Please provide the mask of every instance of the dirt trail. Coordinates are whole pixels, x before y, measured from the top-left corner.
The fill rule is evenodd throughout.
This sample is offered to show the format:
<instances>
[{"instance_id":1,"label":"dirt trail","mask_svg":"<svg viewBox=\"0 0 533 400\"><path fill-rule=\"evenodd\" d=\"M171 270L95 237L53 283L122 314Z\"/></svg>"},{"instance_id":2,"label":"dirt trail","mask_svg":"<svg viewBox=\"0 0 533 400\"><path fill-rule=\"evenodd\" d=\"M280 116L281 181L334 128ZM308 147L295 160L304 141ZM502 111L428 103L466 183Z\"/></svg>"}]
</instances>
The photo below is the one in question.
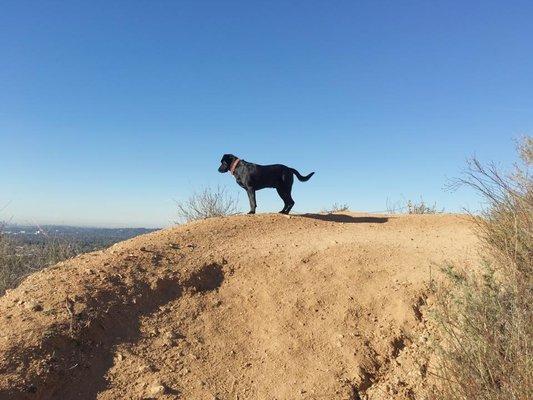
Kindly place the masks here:
<instances>
[{"instance_id":1,"label":"dirt trail","mask_svg":"<svg viewBox=\"0 0 533 400\"><path fill-rule=\"evenodd\" d=\"M286 216L268 214L207 220L145 235L116 245L107 250L83 255L28 277L21 286L0 298L0 399L223 399L423 399L428 388L427 363L423 350L427 333L426 308L430 271L438 279L435 265L450 259L468 265L476 262L476 241L466 217L447 215L419 216L370 216L361 214Z\"/></svg>"}]
</instances>

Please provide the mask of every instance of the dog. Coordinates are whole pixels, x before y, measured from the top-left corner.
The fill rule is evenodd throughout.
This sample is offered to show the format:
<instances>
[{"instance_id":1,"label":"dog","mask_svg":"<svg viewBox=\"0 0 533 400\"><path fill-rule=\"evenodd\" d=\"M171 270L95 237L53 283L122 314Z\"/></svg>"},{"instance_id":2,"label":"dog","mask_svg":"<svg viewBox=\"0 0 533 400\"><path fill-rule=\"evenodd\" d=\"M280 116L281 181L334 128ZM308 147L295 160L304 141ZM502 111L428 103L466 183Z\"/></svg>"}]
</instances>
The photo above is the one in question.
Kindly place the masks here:
<instances>
[{"instance_id":1,"label":"dog","mask_svg":"<svg viewBox=\"0 0 533 400\"><path fill-rule=\"evenodd\" d=\"M280 213L288 215L295 203L291 196L291 192L294 179L293 174L302 182L308 181L313 176L315 172L311 172L308 176L303 176L295 169L280 164L268 165L260 165L248 162L237 157L231 154L224 154L221 160L221 164L218 170L221 173L231 172L235 177L238 185L245 189L249 197L250 209L249 214L255 214L257 205L255 191L266 188L275 188L284 203L284 206Z\"/></svg>"}]
</instances>

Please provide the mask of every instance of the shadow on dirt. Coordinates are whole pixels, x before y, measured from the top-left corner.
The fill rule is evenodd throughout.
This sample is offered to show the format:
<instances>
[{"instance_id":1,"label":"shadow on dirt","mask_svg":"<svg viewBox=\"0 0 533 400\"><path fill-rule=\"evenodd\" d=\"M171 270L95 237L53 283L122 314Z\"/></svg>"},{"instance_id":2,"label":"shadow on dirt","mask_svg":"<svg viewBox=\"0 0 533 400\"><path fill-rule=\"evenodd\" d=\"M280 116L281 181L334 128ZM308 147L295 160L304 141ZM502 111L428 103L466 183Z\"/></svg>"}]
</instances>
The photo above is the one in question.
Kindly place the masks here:
<instances>
[{"instance_id":1,"label":"shadow on dirt","mask_svg":"<svg viewBox=\"0 0 533 400\"><path fill-rule=\"evenodd\" d=\"M110 385L105 375L114 364L117 346L126 343L134 343L141 339L140 324L142 317L156 312L160 306L177 299L189 288L194 293L200 293L217 289L222 284L224 277L222 266L216 263L204 265L188 279L180 282L174 277L163 277L150 284L145 281L130 281L128 285L121 279L117 279L116 284L112 289L95 293L91 300L86 302L87 310L94 310L84 315L77 316L79 328L72 337L63 328L44 341L42 358L49 372L39 380L38 378L29 388L13 388L7 392L0 392L0 399L32 399L93 400L97 398L100 392L105 391Z\"/></svg>"},{"instance_id":2,"label":"shadow on dirt","mask_svg":"<svg viewBox=\"0 0 533 400\"><path fill-rule=\"evenodd\" d=\"M384 223L388 222L389 218L387 217L376 217L368 216L356 217L345 214L300 214L299 217L303 217L308 218L331 222L344 223Z\"/></svg>"},{"instance_id":3,"label":"shadow on dirt","mask_svg":"<svg viewBox=\"0 0 533 400\"><path fill-rule=\"evenodd\" d=\"M197 272L192 274L190 278L185 282L184 286L191 287L197 292L202 292L211 291L217 289L221 285L224 278L222 267L218 264L214 263L206 266Z\"/></svg>"}]
</instances>

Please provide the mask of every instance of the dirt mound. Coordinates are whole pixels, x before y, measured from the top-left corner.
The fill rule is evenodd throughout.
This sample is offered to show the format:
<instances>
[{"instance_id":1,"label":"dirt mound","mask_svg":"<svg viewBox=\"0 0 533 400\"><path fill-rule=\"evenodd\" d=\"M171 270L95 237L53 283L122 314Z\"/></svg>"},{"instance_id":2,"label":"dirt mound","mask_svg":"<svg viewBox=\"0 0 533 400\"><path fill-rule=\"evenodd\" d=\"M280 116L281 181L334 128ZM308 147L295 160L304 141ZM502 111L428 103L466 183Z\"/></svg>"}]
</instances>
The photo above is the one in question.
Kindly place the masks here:
<instances>
[{"instance_id":1,"label":"dirt mound","mask_svg":"<svg viewBox=\"0 0 533 400\"><path fill-rule=\"evenodd\" d=\"M446 215L422 216L373 216L353 214L290 216L270 215L240 216L196 222L135 238L102 251L83 255L29 276L20 287L0 298L0 399L131 399L156 398L176 399L422 399L427 389L427 357L422 349L427 336L427 285L438 264L448 260L475 263L475 240L466 217Z\"/></svg>"}]
</instances>

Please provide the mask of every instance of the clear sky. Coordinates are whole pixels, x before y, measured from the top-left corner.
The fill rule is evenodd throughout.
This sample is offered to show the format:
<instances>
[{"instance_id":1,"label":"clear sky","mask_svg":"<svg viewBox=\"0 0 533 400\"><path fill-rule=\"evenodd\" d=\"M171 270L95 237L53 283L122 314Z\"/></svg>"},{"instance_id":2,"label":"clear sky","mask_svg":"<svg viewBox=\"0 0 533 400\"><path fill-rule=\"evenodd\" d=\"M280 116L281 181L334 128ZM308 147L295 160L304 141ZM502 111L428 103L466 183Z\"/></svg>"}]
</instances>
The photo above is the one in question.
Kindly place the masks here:
<instances>
[{"instance_id":1,"label":"clear sky","mask_svg":"<svg viewBox=\"0 0 533 400\"><path fill-rule=\"evenodd\" d=\"M443 190L447 179L458 175L469 155L507 165L515 160L513 139L533 131L533 3L529 1L277 1L14 1L0 1L0 210L6 205L0 218L29 222L116 226L166 226L176 220L174 199L185 199L192 190L208 185L225 185L239 197L242 210L247 210L247 197L230 175L216 172L223 153L231 153L260 164L285 163L305 174L317 171L308 183L294 183L295 212L315 212L336 202L347 203L355 210L383 211L387 203L420 196L451 211L477 206L470 192L449 193ZM258 191L258 212L277 211L283 205L274 190Z\"/></svg>"}]
</instances>

